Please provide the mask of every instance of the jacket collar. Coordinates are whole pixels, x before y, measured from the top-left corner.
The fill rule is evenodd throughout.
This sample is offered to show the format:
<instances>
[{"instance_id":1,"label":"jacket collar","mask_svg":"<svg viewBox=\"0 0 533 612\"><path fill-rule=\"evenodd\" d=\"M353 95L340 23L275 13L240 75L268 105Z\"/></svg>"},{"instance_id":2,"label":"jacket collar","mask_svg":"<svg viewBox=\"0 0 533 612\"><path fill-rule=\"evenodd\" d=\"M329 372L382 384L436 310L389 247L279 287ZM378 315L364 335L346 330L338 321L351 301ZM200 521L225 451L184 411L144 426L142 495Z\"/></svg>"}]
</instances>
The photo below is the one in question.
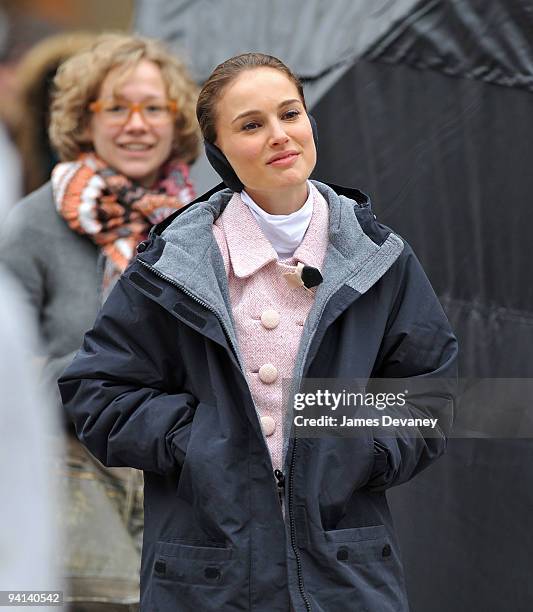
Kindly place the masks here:
<instances>
[{"instance_id":1,"label":"jacket collar","mask_svg":"<svg viewBox=\"0 0 533 612\"><path fill-rule=\"evenodd\" d=\"M248 207L242 200L239 194L235 193L217 222L224 231L234 275L242 279L251 276L267 264L278 260L277 253L263 233ZM312 267L321 268L327 244L325 237L328 220L328 210L326 204L314 186L310 186L313 191L313 212L309 226L301 243L294 252L292 259Z\"/></svg>"},{"instance_id":2,"label":"jacket collar","mask_svg":"<svg viewBox=\"0 0 533 612\"><path fill-rule=\"evenodd\" d=\"M233 192L227 188L222 181L213 188L199 196L188 204L172 214L163 221L152 228L151 235L161 235L174 221L179 216L186 213L188 209L199 203L215 202L221 199L222 205L219 214L221 213L225 206L229 201ZM367 195L357 189L337 185L333 183L320 183L317 181L311 181L311 183L318 187L320 185L327 187L338 196L342 196L347 199L351 200L356 207L360 209L370 209L370 200Z\"/></svg>"},{"instance_id":3,"label":"jacket collar","mask_svg":"<svg viewBox=\"0 0 533 612\"><path fill-rule=\"evenodd\" d=\"M235 192L220 218L219 223L225 236L232 268L235 275L240 278L247 278L269 263L277 260L277 254L273 247L264 235L248 207L243 202L239 194Z\"/></svg>"},{"instance_id":4,"label":"jacket collar","mask_svg":"<svg viewBox=\"0 0 533 612\"><path fill-rule=\"evenodd\" d=\"M387 228L378 224L372 215L369 198L360 191L332 186L316 181L311 182L321 194L329 206L329 243L322 273L324 281L316 295L325 291L327 286L338 287L345 283L360 293L364 293L389 269L403 249L403 241ZM207 201L196 201L185 207L154 228L151 235L157 238L160 234L165 244L156 262L150 262L156 270L192 293L198 295L209 304L222 307L222 296L228 305L227 295L220 295L227 283L223 259L213 234L212 225L235 195L229 188L214 192ZM297 256L304 259L310 255L305 248ZM141 258L147 261L148 251Z\"/></svg>"},{"instance_id":5,"label":"jacket collar","mask_svg":"<svg viewBox=\"0 0 533 612\"><path fill-rule=\"evenodd\" d=\"M180 287L218 315L233 343L237 347L232 317L227 278L223 259L212 230L212 225L229 203L234 195L230 189L215 192L207 201L191 203L154 228L151 234L154 244L139 256L158 273ZM403 248L403 241L388 229L376 222L372 214L368 197L358 190L349 190L311 181L324 198L329 208L329 242L322 271L324 282L317 288L314 305L308 317L306 329L312 330L317 324L325 304L334 292L346 284L360 294L364 293L384 275L397 259ZM298 253L299 257L307 257L305 253ZM303 344L307 333L304 329Z\"/></svg>"}]
</instances>

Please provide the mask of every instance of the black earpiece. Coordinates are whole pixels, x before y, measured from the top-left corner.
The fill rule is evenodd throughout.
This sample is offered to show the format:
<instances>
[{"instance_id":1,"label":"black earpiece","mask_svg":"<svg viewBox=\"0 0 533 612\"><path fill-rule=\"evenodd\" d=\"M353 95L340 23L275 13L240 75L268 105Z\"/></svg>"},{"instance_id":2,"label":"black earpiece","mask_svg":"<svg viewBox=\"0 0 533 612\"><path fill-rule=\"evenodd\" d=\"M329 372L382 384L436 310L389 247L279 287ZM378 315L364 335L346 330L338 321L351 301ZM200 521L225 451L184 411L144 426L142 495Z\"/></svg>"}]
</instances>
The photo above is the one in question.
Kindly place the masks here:
<instances>
[{"instance_id":1,"label":"black earpiece","mask_svg":"<svg viewBox=\"0 0 533 612\"><path fill-rule=\"evenodd\" d=\"M243 190L244 186L233 169L227 158L217 146L205 140L204 144L206 156L210 164L219 175L228 188L234 191L239 192ZM309 119L312 129L315 146L318 146L318 138L316 121L312 115L308 114Z\"/></svg>"},{"instance_id":2,"label":"black earpiece","mask_svg":"<svg viewBox=\"0 0 533 612\"><path fill-rule=\"evenodd\" d=\"M222 152L217 146L205 140L204 143L206 156L210 164L219 175L228 188L236 192L241 192L244 188L244 186L233 169L225 155Z\"/></svg>"}]
</instances>

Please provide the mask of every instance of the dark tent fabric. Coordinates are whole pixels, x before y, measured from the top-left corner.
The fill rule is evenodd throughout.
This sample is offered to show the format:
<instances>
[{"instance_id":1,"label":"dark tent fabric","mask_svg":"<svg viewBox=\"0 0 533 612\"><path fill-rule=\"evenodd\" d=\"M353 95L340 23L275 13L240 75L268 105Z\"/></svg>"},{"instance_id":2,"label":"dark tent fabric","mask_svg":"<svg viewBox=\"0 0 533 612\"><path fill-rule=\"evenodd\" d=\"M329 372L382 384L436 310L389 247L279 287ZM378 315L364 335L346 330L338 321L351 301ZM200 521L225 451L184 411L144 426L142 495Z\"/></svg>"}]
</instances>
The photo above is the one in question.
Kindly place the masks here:
<instances>
[{"instance_id":1,"label":"dark tent fabric","mask_svg":"<svg viewBox=\"0 0 533 612\"><path fill-rule=\"evenodd\" d=\"M137 30L170 40L186 56L200 83L220 60L242 51L257 50L280 56L304 79L319 132L319 161L313 177L355 187L370 194L379 220L391 226L412 244L423 264L459 337L461 377L533 378L533 287L529 251L533 211L530 201L533 185L530 150L533 139L533 5L526 0L462 0L384 1L348 0L253 3L235 0L217 3L206 0L138 0ZM533 608L533 532L527 523L533 507L533 440L525 438L499 439L479 437L450 439L447 455L411 482L388 493L403 553L412 612L530 612Z\"/></svg>"},{"instance_id":2,"label":"dark tent fabric","mask_svg":"<svg viewBox=\"0 0 533 612\"><path fill-rule=\"evenodd\" d=\"M320 148L315 176L341 184L354 185L371 194L379 218L399 231L412 243L457 329L461 331L461 371L463 376L519 377L532 375L533 365L527 358L533 339L533 285L530 281L532 266L526 252L533 220L533 208L530 204L533 182L529 150L533 129L530 94L522 91L497 87L474 81L454 79L429 71L423 72L404 66L391 66L360 61L334 86L313 111L318 123Z\"/></svg>"},{"instance_id":3,"label":"dark tent fabric","mask_svg":"<svg viewBox=\"0 0 533 612\"><path fill-rule=\"evenodd\" d=\"M417 68L437 70L447 75L471 78L505 86L523 88L533 92L533 59L531 43L533 28L533 5L525 0L434 0L426 0L419 3L410 14L378 41L366 55L368 59L397 64L401 63Z\"/></svg>"},{"instance_id":4,"label":"dark tent fabric","mask_svg":"<svg viewBox=\"0 0 533 612\"><path fill-rule=\"evenodd\" d=\"M533 48L524 46L524 36L516 38L531 21L531 6L524 2L465 2L425 2L338 81L313 109L319 127L320 147L316 176L370 192L379 221L391 225L411 243L422 262L459 337L461 349L461 377L526 378L533 376L533 300L532 267L528 252L533 221L531 157L529 151L533 136L531 85ZM510 611L525 612L533 609L532 553L533 533L528 524L533 507L533 440L451 439L446 457L412 482L389 493L406 568L412 612Z\"/></svg>"}]
</instances>

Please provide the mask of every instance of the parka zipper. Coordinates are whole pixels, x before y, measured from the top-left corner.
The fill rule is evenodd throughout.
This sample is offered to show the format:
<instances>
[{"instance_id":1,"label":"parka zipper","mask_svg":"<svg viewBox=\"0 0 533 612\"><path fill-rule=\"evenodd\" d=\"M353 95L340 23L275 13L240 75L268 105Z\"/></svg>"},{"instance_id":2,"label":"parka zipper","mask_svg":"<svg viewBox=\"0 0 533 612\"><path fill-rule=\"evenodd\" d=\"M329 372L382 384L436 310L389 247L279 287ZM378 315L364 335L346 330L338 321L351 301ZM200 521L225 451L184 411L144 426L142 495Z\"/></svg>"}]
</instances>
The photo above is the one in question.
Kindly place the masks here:
<instances>
[{"instance_id":1,"label":"parka zipper","mask_svg":"<svg viewBox=\"0 0 533 612\"><path fill-rule=\"evenodd\" d=\"M289 488L289 502L288 506L291 544L296 560L298 584L299 590L307 611L311 611L310 603L305 592L305 587L303 581L303 577L301 561L298 553L295 532L296 529L294 515L292 510L293 492L292 485ZM283 501L285 489L285 484L286 480L285 476L281 470L277 469L273 471L277 480L278 492L281 507L283 505ZM294 461L291 461L291 470L294 470ZM289 478L289 483L291 482L291 478ZM294 453L294 445L293 447L293 455Z\"/></svg>"},{"instance_id":2,"label":"parka zipper","mask_svg":"<svg viewBox=\"0 0 533 612\"><path fill-rule=\"evenodd\" d=\"M274 474L277 480L278 494L280 504L283 508L283 502L285 486L285 477L282 471L278 469L274 469Z\"/></svg>"},{"instance_id":3,"label":"parka zipper","mask_svg":"<svg viewBox=\"0 0 533 612\"><path fill-rule=\"evenodd\" d=\"M311 612L311 606L305 591L305 586L303 580L303 574L302 565L296 541L296 529L293 506L293 497L294 493L293 486L294 463L297 440L295 437L293 444L292 454L289 472L288 485L288 507L291 545L295 556L297 571L298 587L306 608L307 612Z\"/></svg>"},{"instance_id":4,"label":"parka zipper","mask_svg":"<svg viewBox=\"0 0 533 612\"><path fill-rule=\"evenodd\" d=\"M293 502L294 490L293 479L296 450L298 439L294 438L291 457L289 465L289 471L287 480L288 494L288 507L291 545L294 553L296 562L298 583L300 593L305 605L307 612L311 612L311 605L305 591L305 586L303 580L303 572L301 560L296 541L296 528L293 507ZM301 387L302 376L306 370L306 363L310 348L316 333L316 328L309 339L305 352L303 356L299 379ZM322 306L318 320L320 321L327 305L332 296L338 291L339 286L327 297Z\"/></svg>"}]
</instances>

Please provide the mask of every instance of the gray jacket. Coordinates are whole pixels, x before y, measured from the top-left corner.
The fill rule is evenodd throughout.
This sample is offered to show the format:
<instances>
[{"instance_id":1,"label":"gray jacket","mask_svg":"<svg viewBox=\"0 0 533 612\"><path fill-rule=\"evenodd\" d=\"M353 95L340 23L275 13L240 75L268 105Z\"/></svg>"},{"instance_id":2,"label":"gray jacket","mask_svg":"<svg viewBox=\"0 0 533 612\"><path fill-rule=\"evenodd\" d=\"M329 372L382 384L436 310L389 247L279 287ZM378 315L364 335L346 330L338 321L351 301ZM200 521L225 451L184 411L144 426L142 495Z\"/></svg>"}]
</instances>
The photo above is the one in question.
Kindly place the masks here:
<instances>
[{"instance_id":1,"label":"gray jacket","mask_svg":"<svg viewBox=\"0 0 533 612\"><path fill-rule=\"evenodd\" d=\"M20 282L24 291L26 308L31 319L36 322L40 331L44 361L44 379L55 387L55 382L79 349L85 332L92 326L99 307L99 282L97 270L98 250L88 238L75 233L59 215L55 208L51 186L49 182L18 203L10 212L1 230L3 247L0 253L0 261Z\"/></svg>"},{"instance_id":2,"label":"gray jacket","mask_svg":"<svg viewBox=\"0 0 533 612\"><path fill-rule=\"evenodd\" d=\"M55 392L60 407L56 381L80 347L85 331L92 326L100 304L100 279L97 271L98 249L88 238L75 233L56 212L51 185L47 183L17 204L10 212L2 229L3 243L0 259L22 285L26 320L35 322L41 337L43 388ZM65 519L62 525L65 547L62 553L70 597L82 602L94 597L95 591L102 601L115 602L115 609L126 609L119 602L134 601L138 595L138 555L132 539L138 532L138 499L126 510L125 497L135 490L136 482L131 476L131 470L108 471L94 465L80 446L69 437L65 450L69 476L66 480L62 510ZM46 397L41 394L37 410L47 412ZM106 496L104 485L115 493L111 499ZM103 541L109 542L110 549L102 551ZM115 587L117 575L121 581L121 589ZM120 515L110 500L120 505ZM35 381L28 380L30 388ZM51 420L51 414L42 416Z\"/></svg>"}]
</instances>

